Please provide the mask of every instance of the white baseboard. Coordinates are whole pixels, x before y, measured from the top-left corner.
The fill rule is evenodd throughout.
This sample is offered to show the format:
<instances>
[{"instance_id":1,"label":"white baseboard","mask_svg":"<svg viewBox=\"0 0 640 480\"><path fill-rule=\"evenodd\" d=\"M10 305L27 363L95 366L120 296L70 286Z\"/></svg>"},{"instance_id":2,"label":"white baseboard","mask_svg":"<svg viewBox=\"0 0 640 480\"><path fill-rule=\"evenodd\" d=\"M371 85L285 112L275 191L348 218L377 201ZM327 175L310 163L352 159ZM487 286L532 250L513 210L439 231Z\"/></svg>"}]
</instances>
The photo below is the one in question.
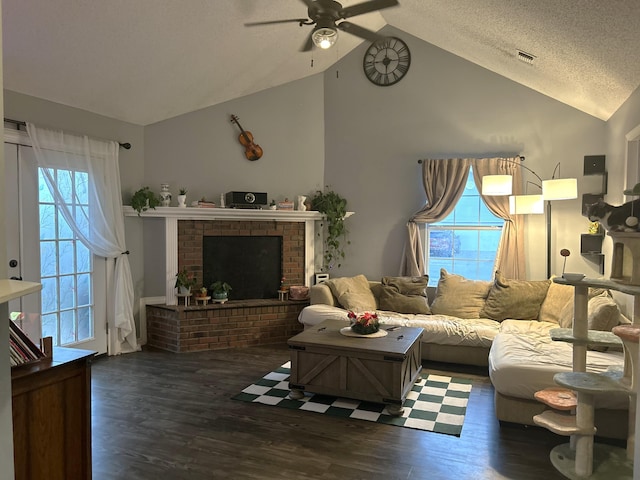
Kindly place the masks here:
<instances>
[{"instance_id":1,"label":"white baseboard","mask_svg":"<svg viewBox=\"0 0 640 480\"><path fill-rule=\"evenodd\" d=\"M161 304L166 304L166 296L158 296L156 297L141 297L139 304L139 319L140 325L139 340L139 344L144 346L147 342L147 333L146 310L146 305Z\"/></svg>"}]
</instances>

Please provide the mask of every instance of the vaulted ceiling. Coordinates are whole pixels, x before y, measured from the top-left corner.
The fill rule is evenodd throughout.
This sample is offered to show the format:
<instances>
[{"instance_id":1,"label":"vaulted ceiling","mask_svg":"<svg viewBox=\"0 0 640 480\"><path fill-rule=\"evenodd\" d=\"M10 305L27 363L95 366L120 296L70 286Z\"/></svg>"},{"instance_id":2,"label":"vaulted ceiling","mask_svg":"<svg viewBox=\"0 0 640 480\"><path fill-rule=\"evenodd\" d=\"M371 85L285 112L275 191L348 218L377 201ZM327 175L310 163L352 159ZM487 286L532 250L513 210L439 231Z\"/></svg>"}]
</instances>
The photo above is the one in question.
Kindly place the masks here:
<instances>
[{"instance_id":1,"label":"vaulted ceiling","mask_svg":"<svg viewBox=\"0 0 640 480\"><path fill-rule=\"evenodd\" d=\"M359 45L364 40L342 32L334 49L303 53L299 51L312 27L289 23L247 28L243 23L276 19L306 17L306 5L299 0L2 0L4 76L4 88L140 125L146 125L321 72ZM348 19L375 32L388 24L472 62L606 121L640 84L640 62L636 53L640 50L640 0L399 0L401 5ZM518 49L536 57L531 65L517 59ZM344 7L356 4L362 0L342 0Z\"/></svg>"}]
</instances>

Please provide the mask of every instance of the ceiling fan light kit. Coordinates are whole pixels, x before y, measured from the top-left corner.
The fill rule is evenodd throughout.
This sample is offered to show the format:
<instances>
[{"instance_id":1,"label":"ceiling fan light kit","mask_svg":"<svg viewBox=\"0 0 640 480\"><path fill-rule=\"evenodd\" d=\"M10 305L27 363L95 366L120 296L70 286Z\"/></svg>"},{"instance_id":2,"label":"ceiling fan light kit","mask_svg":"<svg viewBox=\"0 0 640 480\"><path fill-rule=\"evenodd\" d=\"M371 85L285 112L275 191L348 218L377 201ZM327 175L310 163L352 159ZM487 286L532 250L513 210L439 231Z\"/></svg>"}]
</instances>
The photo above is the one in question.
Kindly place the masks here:
<instances>
[{"instance_id":1,"label":"ceiling fan light kit","mask_svg":"<svg viewBox=\"0 0 640 480\"><path fill-rule=\"evenodd\" d=\"M338 33L336 29L330 28L318 28L313 31L312 35L313 43L318 47L322 49L327 49L333 46L336 42L338 37Z\"/></svg>"},{"instance_id":2,"label":"ceiling fan light kit","mask_svg":"<svg viewBox=\"0 0 640 480\"><path fill-rule=\"evenodd\" d=\"M336 43L338 35L338 29L369 41L374 42L386 38L377 33L347 21L336 22L355 16L372 12L399 5L397 0L370 0L346 7L334 0L301 0L307 7L308 19L302 18L287 19L245 23L245 26L252 26L282 23L297 23L301 26L306 25L314 25L314 28L303 44L301 51L311 51L314 45L322 49L328 49Z\"/></svg>"}]
</instances>

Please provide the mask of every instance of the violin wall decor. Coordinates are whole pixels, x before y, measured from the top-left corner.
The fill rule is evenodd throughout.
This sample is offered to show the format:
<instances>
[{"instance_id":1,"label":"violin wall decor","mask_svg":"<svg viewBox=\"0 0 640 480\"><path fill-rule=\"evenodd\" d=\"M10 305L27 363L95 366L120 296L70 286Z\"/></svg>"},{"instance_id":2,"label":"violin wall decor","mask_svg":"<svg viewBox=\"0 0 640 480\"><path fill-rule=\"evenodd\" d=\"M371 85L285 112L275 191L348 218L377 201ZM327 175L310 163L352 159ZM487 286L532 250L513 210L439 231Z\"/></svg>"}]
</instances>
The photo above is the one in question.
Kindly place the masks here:
<instances>
[{"instance_id":1,"label":"violin wall decor","mask_svg":"<svg viewBox=\"0 0 640 480\"><path fill-rule=\"evenodd\" d=\"M254 139L252 133L244 130L240 124L236 115L231 115L231 122L237 125L241 132L238 138L240 144L245 147L245 157L251 161L255 161L261 158L263 154L263 150L258 144L254 143Z\"/></svg>"}]
</instances>

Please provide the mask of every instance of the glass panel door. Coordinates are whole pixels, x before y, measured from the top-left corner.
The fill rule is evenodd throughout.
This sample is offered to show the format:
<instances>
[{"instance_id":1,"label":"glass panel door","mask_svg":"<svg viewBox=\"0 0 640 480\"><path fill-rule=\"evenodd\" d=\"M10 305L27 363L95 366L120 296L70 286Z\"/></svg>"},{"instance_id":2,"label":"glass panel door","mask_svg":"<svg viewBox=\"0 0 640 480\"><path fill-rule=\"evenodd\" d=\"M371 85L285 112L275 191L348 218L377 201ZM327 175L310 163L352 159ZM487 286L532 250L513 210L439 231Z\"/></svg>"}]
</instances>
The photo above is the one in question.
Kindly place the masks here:
<instances>
[{"instance_id":1,"label":"glass panel door","mask_svg":"<svg viewBox=\"0 0 640 480\"><path fill-rule=\"evenodd\" d=\"M21 269L24 279L40 282L44 286L38 298L37 312L42 316L42 336L52 336L54 346L76 347L106 353L106 277L105 259L95 256L78 240L58 209L51 195L30 147L5 145L5 155L10 148L17 148L17 180L13 173L6 177L8 188L12 182L18 185L20 206L12 215L18 216L17 229L7 229L8 249L19 252ZM84 172L55 169L52 174L63 193L63 201L74 210L87 203L88 174ZM11 305L23 311L34 306L27 307L23 305ZM88 230L90 225L86 224L80 227ZM27 272L31 272L28 277L24 277ZM10 276L14 274L10 268Z\"/></svg>"}]
</instances>

